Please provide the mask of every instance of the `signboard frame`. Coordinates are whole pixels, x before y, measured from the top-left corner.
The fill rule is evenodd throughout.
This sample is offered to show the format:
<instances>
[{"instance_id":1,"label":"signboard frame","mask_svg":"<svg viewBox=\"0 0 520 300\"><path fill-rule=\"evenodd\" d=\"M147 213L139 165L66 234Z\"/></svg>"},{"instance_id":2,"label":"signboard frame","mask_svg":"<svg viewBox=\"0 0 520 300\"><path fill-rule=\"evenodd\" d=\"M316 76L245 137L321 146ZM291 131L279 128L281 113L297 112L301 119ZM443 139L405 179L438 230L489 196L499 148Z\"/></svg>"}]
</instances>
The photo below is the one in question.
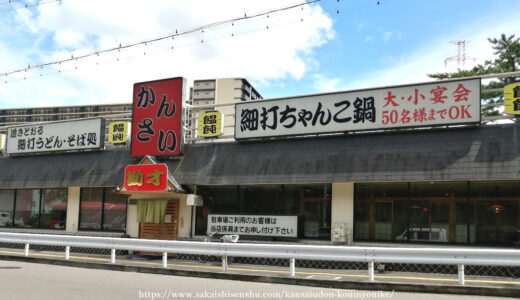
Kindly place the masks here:
<instances>
[{"instance_id":1,"label":"signboard frame","mask_svg":"<svg viewBox=\"0 0 520 300\"><path fill-rule=\"evenodd\" d=\"M98 150L104 149L105 133L105 119L99 117L91 118L76 120L65 120L61 121L12 126L7 128L5 152L6 154L11 156L24 155L32 155L41 154L74 152ZM86 134L96 133L97 137L97 142L92 146L79 147L79 146L62 149L51 149L44 146L43 149L37 149L33 151L22 151L24 152L12 151L9 147L13 145L14 139L11 135L12 130L15 129L19 132L19 130L23 130L23 136L32 139L31 136L35 138L36 136L41 137L44 131L49 130L49 128L56 130L56 128L62 131L61 134L65 134L71 136L69 131L72 131L70 123L76 125L73 129L79 128L84 129L87 125L92 127L88 129L97 130L97 131L88 133L84 132ZM53 142L58 143L64 143L68 140L60 140L64 136L60 136L60 139ZM54 133L50 136L53 138L56 137L61 133ZM90 123L99 122L96 124L85 125L85 123ZM33 134L35 127L37 132L37 133ZM38 143L35 139L32 143ZM38 134L41 130L42 134ZM36 144L33 148L37 148ZM76 133L72 133L73 136ZM69 124L65 126L64 124Z\"/></svg>"},{"instance_id":2,"label":"signboard frame","mask_svg":"<svg viewBox=\"0 0 520 300\"><path fill-rule=\"evenodd\" d=\"M504 111L506 114L513 115L519 115L520 113L520 109L514 109L520 107L520 82L516 82L508 85L504 87Z\"/></svg>"},{"instance_id":3,"label":"signboard frame","mask_svg":"<svg viewBox=\"0 0 520 300\"><path fill-rule=\"evenodd\" d=\"M112 144L124 144L128 142L128 137L129 133L130 123L126 121L114 121L116 122L111 122L109 123L108 142ZM123 139L121 140L114 140L114 134L117 132L114 132L114 126L117 125L123 125L123 130L121 133Z\"/></svg>"},{"instance_id":4,"label":"signboard frame","mask_svg":"<svg viewBox=\"0 0 520 300\"><path fill-rule=\"evenodd\" d=\"M183 129L182 125L183 119L183 103L185 98L186 84L186 79L182 77L169 78L135 83L133 86L132 99L131 146L131 156L143 156L147 155L160 156L179 156L183 150ZM167 148L174 146L168 144L171 134L175 135L175 147L173 151ZM144 107L139 107L140 101L143 99L138 97L143 92L147 92ZM173 103L175 106L175 111L170 117L168 114L172 108L169 99L173 99ZM150 88L153 87L154 102L150 101L151 93ZM165 150L161 151L160 140L162 136L164 149ZM143 108L145 112L140 111Z\"/></svg>"},{"instance_id":5,"label":"signboard frame","mask_svg":"<svg viewBox=\"0 0 520 300\"><path fill-rule=\"evenodd\" d=\"M197 136L203 138L209 139L210 138L216 138L224 134L224 114L218 111L207 111L198 116L197 132ZM201 128L203 129L205 124L201 124L201 118L203 118L208 115L217 115L216 120L216 124L215 124L217 131L217 133L213 134L200 134L201 132Z\"/></svg>"},{"instance_id":6,"label":"signboard frame","mask_svg":"<svg viewBox=\"0 0 520 300\"><path fill-rule=\"evenodd\" d=\"M126 191L131 192L162 192L168 190L168 168L166 164L138 164L136 165L128 165L125 167L124 180L124 186ZM143 173L144 170L155 172L155 171L162 172L160 179L160 184L154 187L152 186L155 184L148 182L154 178L147 179L151 173L149 172ZM128 178L130 172L134 172L137 171L141 172L140 177L141 182L139 183L142 185L137 185L129 182Z\"/></svg>"},{"instance_id":7,"label":"signboard frame","mask_svg":"<svg viewBox=\"0 0 520 300\"><path fill-rule=\"evenodd\" d=\"M421 128L437 126L468 124L476 124L481 122L481 78L460 79L437 81L421 83L351 90L329 93L323 93L279 98L235 103L235 125L234 136L236 140L241 141L264 139L268 139L321 134L329 134L345 132L354 132L410 128ZM333 121L344 111L353 111L354 103L358 98L365 101L369 98L381 105L384 100L388 102L383 106L376 107L376 118L378 123L382 123L382 108L391 109L393 104L402 104L406 108L411 105L405 102L414 102L417 106L418 100L427 102L432 95L423 95L419 89L442 86L447 84L451 86L465 84L471 86L471 99L463 98L463 104L469 103L468 108L461 108L459 112L464 120L459 120L446 122L383 126L379 124L375 126L353 126L352 120L344 125L338 125L334 128L330 128L322 130L291 131L283 128L277 132L265 133L265 128L250 135L246 127L247 133L243 133L241 126L251 126L244 118L243 112L249 110L256 110L256 127L260 128L260 118L262 113L269 113L273 107L278 106L278 117L281 121L277 121L278 128L282 127L282 122L280 116L282 111L292 109L292 116L285 115L285 120L294 117L298 122L293 121L299 126L298 130L302 128L299 123L300 114L308 106L313 104L323 111L335 106L340 108L336 108ZM407 90L416 92L408 97L399 95L398 99L389 101L381 97L387 93L390 100L398 97L390 98L390 92L397 90ZM353 119L351 114L348 119L342 114L342 120ZM365 97L376 94L380 97ZM321 106L323 101L327 101L327 105ZM466 115L470 114L471 118L465 119ZM456 102L462 99L453 97ZM307 126L312 127L307 119ZM468 112L469 106L471 106L471 112ZM351 102L344 104L345 100ZM344 105L342 109L338 104ZM447 93L443 96L452 95ZM385 107L392 102L391 106ZM309 110L307 112L315 113Z\"/></svg>"},{"instance_id":8,"label":"signboard frame","mask_svg":"<svg viewBox=\"0 0 520 300\"><path fill-rule=\"evenodd\" d=\"M207 232L214 232L218 234L236 234L248 236L262 236L275 237L298 238L298 215L261 215L227 214L207 214ZM277 228L270 225L280 225L280 220L282 226L291 226L278 229L278 231L291 231L291 235L263 234L260 232L251 232L235 231L231 232L230 230L212 231L210 226L213 226L212 217L219 218L232 218L232 223L226 222L226 225L213 225L216 226L234 226L230 224L241 224L251 227L246 228L259 228L257 226L262 226L264 232L266 227L274 230ZM262 218L265 220L270 219L269 223L258 223ZM239 223L234 222L238 219L243 219L244 222L239 221ZM272 222L273 218L276 220L274 224ZM256 218L257 222L253 223ZM250 222L247 222L248 218ZM268 228L267 231L271 231ZM223 221L219 223L224 223Z\"/></svg>"}]
</instances>

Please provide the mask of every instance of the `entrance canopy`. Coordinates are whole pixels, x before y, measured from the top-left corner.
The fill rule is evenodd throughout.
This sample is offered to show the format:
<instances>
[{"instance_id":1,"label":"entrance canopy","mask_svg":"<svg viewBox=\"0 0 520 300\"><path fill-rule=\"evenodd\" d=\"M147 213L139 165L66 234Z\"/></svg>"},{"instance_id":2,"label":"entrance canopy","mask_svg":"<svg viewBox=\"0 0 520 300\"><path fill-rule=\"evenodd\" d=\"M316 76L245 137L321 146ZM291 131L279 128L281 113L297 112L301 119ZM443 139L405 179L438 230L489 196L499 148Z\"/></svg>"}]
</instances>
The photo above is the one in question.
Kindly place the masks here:
<instances>
[{"instance_id":1,"label":"entrance canopy","mask_svg":"<svg viewBox=\"0 0 520 300\"><path fill-rule=\"evenodd\" d=\"M149 182L151 179L144 180L142 172L140 177L141 183L134 183L136 182L129 183L130 175L123 172L122 177L124 178L125 182L119 185L119 193L124 194L155 193L169 193L173 192L178 193L186 193L185 189L179 184L171 174L169 169L163 164L158 161L152 156L145 156L137 165L143 166L154 165L160 166L164 166L164 172L160 172L160 175L156 175L159 173L157 170L155 177L159 176L166 177L166 188L161 191L135 190L129 189L135 184L141 185L145 182ZM136 180L133 177L132 180ZM156 180L160 180L157 177Z\"/></svg>"}]
</instances>

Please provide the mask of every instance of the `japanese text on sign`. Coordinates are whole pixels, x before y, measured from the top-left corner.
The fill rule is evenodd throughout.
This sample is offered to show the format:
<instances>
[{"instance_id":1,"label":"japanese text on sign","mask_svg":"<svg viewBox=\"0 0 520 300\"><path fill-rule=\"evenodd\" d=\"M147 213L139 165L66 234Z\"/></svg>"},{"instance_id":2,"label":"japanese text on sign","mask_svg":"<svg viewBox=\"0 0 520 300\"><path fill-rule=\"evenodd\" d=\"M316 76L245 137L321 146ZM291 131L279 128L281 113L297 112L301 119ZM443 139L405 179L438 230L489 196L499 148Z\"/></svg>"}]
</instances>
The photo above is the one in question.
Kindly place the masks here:
<instances>
[{"instance_id":1,"label":"japanese text on sign","mask_svg":"<svg viewBox=\"0 0 520 300\"><path fill-rule=\"evenodd\" d=\"M198 136L203 137L213 137L221 135L223 132L223 126L224 122L222 113L217 112L206 112L208 113L201 114L198 119Z\"/></svg>"},{"instance_id":2,"label":"japanese text on sign","mask_svg":"<svg viewBox=\"0 0 520 300\"><path fill-rule=\"evenodd\" d=\"M81 150L102 148L104 140L104 120L100 118L91 119L75 121L48 123L36 125L18 126L8 128L7 135L7 147L6 152L9 154L17 154L60 151Z\"/></svg>"},{"instance_id":3,"label":"japanese text on sign","mask_svg":"<svg viewBox=\"0 0 520 300\"><path fill-rule=\"evenodd\" d=\"M409 86L402 86L347 92L315 95L293 98L237 103L235 119L235 135L237 139L336 132L359 130L380 129L404 127L417 127L450 124L472 123L480 121L480 78L471 80L445 81Z\"/></svg>"},{"instance_id":4,"label":"japanese text on sign","mask_svg":"<svg viewBox=\"0 0 520 300\"><path fill-rule=\"evenodd\" d=\"M167 166L164 164L153 164L149 165L128 165L125 169L125 189L128 191L163 191L167 189L167 183L168 185L167 176Z\"/></svg>"},{"instance_id":5,"label":"japanese text on sign","mask_svg":"<svg viewBox=\"0 0 520 300\"><path fill-rule=\"evenodd\" d=\"M123 143L127 142L128 138L128 122L114 122L109 124L109 142L116 144Z\"/></svg>"},{"instance_id":6,"label":"japanese text on sign","mask_svg":"<svg viewBox=\"0 0 520 300\"><path fill-rule=\"evenodd\" d=\"M184 94L184 78L175 78L134 84L133 97L132 142L131 151L133 156L156 155L175 155L180 153L181 141L181 123L182 101Z\"/></svg>"},{"instance_id":7,"label":"japanese text on sign","mask_svg":"<svg viewBox=\"0 0 520 300\"><path fill-rule=\"evenodd\" d=\"M520 114L520 83L515 83L509 85L504 88L504 98L505 113L510 114Z\"/></svg>"},{"instance_id":8,"label":"japanese text on sign","mask_svg":"<svg viewBox=\"0 0 520 300\"><path fill-rule=\"evenodd\" d=\"M290 237L297 237L297 216L279 216L257 215L226 215L208 214L207 231L219 234L233 234L244 235L267 236Z\"/></svg>"}]
</instances>

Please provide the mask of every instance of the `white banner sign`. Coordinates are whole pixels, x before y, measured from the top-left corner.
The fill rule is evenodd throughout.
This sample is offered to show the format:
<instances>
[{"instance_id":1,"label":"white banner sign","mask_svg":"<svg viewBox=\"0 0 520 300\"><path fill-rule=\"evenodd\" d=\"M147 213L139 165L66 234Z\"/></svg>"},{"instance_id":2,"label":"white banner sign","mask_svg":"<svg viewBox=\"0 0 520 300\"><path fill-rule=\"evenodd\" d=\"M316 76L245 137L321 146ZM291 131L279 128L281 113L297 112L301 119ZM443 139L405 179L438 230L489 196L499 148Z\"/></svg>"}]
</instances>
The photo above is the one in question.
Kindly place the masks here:
<instances>
[{"instance_id":1,"label":"white banner sign","mask_svg":"<svg viewBox=\"0 0 520 300\"><path fill-rule=\"evenodd\" d=\"M100 118L91 119L38 124L10 127L7 132L7 139L6 154L19 154L76 150L97 149L102 148L104 144L104 120Z\"/></svg>"},{"instance_id":2,"label":"white banner sign","mask_svg":"<svg viewBox=\"0 0 520 300\"><path fill-rule=\"evenodd\" d=\"M480 121L480 79L444 81L405 86L399 86L325 94L321 94L261 101L240 102L236 104L235 119L235 139L241 139L325 133L411 127L421 127L451 124L476 123Z\"/></svg>"},{"instance_id":3,"label":"white banner sign","mask_svg":"<svg viewBox=\"0 0 520 300\"><path fill-rule=\"evenodd\" d=\"M233 234L244 235L288 237L297 237L297 216L248 215L232 215L208 214L207 231L219 234Z\"/></svg>"}]
</instances>

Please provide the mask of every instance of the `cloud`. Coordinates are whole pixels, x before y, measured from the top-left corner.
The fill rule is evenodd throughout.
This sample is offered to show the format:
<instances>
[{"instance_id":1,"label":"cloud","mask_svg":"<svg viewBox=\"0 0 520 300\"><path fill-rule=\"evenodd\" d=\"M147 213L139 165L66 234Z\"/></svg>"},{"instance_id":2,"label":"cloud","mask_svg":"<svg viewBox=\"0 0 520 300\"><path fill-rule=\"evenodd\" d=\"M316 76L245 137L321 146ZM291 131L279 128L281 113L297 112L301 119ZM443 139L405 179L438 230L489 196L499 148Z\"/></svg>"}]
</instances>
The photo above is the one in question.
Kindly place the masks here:
<instances>
[{"instance_id":1,"label":"cloud","mask_svg":"<svg viewBox=\"0 0 520 300\"><path fill-rule=\"evenodd\" d=\"M319 92L328 92L338 90L337 86L340 82L340 79L336 78L329 78L326 76L322 74L315 74L313 75L314 81L314 85L315 89Z\"/></svg>"},{"instance_id":2,"label":"cloud","mask_svg":"<svg viewBox=\"0 0 520 300\"><path fill-rule=\"evenodd\" d=\"M402 39L403 36L401 32L395 31L387 31L382 34L382 39L384 42L388 42L394 40L398 40Z\"/></svg>"},{"instance_id":3,"label":"cloud","mask_svg":"<svg viewBox=\"0 0 520 300\"><path fill-rule=\"evenodd\" d=\"M276 82L289 78L300 79L313 68L316 49L335 37L331 20L319 6L305 6L301 8L270 14L265 16L197 31L191 34L97 56L16 74L8 77L8 84L0 85L0 107L40 106L131 102L130 93L133 83L143 81L179 76L194 79L218 77L245 77L254 82ZM194 1L176 2L165 0L147 1L91 0L87 1L65 1L59 6L42 6L32 13L20 9L8 20L0 21L0 26L5 25L17 26L17 40L24 41L11 51L6 45L10 42L0 36L0 53L4 61L12 63L2 64L0 73L23 67L66 58L75 57L101 49L106 49L186 30L202 25L278 8L295 2L274 0L258 1ZM4 77L0 75L0 84Z\"/></svg>"}]
</instances>

